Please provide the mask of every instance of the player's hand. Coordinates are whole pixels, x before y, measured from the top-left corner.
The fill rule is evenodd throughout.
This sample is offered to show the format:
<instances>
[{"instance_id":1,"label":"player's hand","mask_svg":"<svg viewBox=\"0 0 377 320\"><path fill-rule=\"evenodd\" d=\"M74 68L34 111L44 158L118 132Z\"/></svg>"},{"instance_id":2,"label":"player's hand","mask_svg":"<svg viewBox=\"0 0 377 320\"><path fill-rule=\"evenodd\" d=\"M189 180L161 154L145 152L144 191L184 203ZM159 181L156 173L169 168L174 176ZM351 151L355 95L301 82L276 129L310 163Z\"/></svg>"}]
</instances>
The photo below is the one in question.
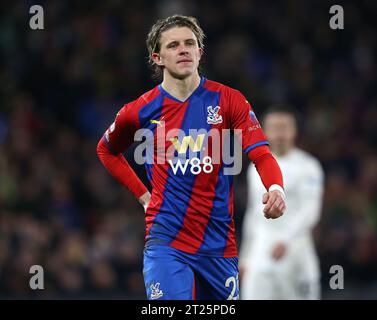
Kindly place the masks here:
<instances>
[{"instance_id":1,"label":"player's hand","mask_svg":"<svg viewBox=\"0 0 377 320\"><path fill-rule=\"evenodd\" d=\"M239 268L239 282L243 282L244 277L247 270L247 267L244 265L240 265Z\"/></svg>"},{"instance_id":2,"label":"player's hand","mask_svg":"<svg viewBox=\"0 0 377 320\"><path fill-rule=\"evenodd\" d=\"M268 192L263 195L263 204L265 204L265 206L263 210L265 216L268 220L270 218L275 219L283 215L284 212L286 207L283 193L278 190L274 190Z\"/></svg>"},{"instance_id":3,"label":"player's hand","mask_svg":"<svg viewBox=\"0 0 377 320\"><path fill-rule=\"evenodd\" d=\"M285 244L281 242L279 242L273 247L272 252L272 257L276 260L280 260L285 254L287 250L287 248Z\"/></svg>"},{"instance_id":4,"label":"player's hand","mask_svg":"<svg viewBox=\"0 0 377 320\"><path fill-rule=\"evenodd\" d=\"M139 201L142 205L144 209L144 211L145 213L149 205L151 198L151 194L148 192L146 192L146 193L142 195L139 199Z\"/></svg>"}]
</instances>

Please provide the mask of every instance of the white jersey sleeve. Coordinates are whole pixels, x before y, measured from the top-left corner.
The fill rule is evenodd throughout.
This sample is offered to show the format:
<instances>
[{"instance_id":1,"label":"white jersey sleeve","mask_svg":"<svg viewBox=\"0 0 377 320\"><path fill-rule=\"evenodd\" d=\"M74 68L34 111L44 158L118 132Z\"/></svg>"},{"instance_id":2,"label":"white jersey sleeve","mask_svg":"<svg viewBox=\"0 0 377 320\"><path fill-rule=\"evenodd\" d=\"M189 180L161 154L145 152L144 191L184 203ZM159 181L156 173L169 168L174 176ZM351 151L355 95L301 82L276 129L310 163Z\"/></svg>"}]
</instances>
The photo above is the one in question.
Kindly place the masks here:
<instances>
[{"instance_id":1,"label":"white jersey sleeve","mask_svg":"<svg viewBox=\"0 0 377 320\"><path fill-rule=\"evenodd\" d=\"M297 187L297 195L300 205L295 208L300 213L295 215L295 219L292 219L288 225L285 234L286 241L289 241L305 233L311 232L319 220L322 207L322 200L324 188L324 175L323 170L319 162L314 158L307 155L302 158L302 167L300 177Z\"/></svg>"},{"instance_id":2,"label":"white jersey sleeve","mask_svg":"<svg viewBox=\"0 0 377 320\"><path fill-rule=\"evenodd\" d=\"M248 190L248 202L247 209L244 216L242 238L240 252L240 263L261 250L270 250L271 246L278 242L290 242L301 236L310 237L312 229L319 220L322 204L322 199L324 179L324 174L319 161L307 153L299 149L294 149L287 155L283 157L275 157L282 171L286 196L286 210L283 216L277 219L265 219L263 212L264 206L262 202L263 195L266 191L253 164L250 164L247 172Z\"/></svg>"},{"instance_id":3,"label":"white jersey sleeve","mask_svg":"<svg viewBox=\"0 0 377 320\"><path fill-rule=\"evenodd\" d=\"M254 231L255 227L258 222L255 215L257 211L255 209L255 204L253 207L253 202L255 201L255 197L252 197L252 191L253 175L253 171L257 171L256 170L253 164L254 163L250 163L247 172L247 187L248 191L247 202L247 209L243 218L242 229L242 238L240 250L239 255L239 259L240 263L248 259L251 251L251 245L253 241L253 236L255 236ZM263 186L264 190L265 192L265 188ZM262 201L262 198L259 200Z\"/></svg>"}]
</instances>

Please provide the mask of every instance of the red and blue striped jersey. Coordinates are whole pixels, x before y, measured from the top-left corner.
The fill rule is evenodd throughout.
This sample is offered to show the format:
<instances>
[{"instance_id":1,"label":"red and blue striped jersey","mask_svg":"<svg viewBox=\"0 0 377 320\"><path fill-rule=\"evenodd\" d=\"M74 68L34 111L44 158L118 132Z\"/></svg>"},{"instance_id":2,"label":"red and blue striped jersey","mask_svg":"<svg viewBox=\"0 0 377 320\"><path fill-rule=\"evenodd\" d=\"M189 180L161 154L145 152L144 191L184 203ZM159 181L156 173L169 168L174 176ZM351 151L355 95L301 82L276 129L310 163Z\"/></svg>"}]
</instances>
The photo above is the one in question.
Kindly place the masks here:
<instances>
[{"instance_id":1,"label":"red and blue striped jersey","mask_svg":"<svg viewBox=\"0 0 377 320\"><path fill-rule=\"evenodd\" d=\"M222 156L223 140L222 129L242 130L242 149L246 153L258 146L269 144L249 103L240 92L227 86L202 78L200 84L187 100L180 101L172 96L159 85L132 102L125 104L118 113L114 122L106 132L103 139L112 153L122 153L133 143L135 134L139 129L151 131L152 152L145 151L145 157L152 160L145 164L147 174L152 186L151 200L145 216L146 226L146 244L158 243L168 245L189 253L220 257L233 257L237 255L233 214L233 176L224 174L224 162ZM216 147L221 161L212 161L211 155ZM208 138L207 133L216 128L221 135ZM180 165L168 160L170 156L179 158ZM158 161L162 153L165 161ZM208 155L205 162L203 155Z\"/></svg>"}]
</instances>

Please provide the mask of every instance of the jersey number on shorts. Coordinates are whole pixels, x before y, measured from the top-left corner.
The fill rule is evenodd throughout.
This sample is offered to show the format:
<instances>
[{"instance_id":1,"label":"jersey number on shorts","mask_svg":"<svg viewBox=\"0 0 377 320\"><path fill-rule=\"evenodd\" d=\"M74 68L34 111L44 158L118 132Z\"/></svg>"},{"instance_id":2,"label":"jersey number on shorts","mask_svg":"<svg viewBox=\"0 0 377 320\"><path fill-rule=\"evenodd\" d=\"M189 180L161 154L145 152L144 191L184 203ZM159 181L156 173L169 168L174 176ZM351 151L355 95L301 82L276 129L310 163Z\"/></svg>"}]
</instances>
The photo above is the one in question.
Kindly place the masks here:
<instances>
[{"instance_id":1,"label":"jersey number on shorts","mask_svg":"<svg viewBox=\"0 0 377 320\"><path fill-rule=\"evenodd\" d=\"M230 294L227 299L228 300L238 300L238 295L236 296L234 296L236 292L238 281L238 274L237 277L232 276L226 279L225 285L228 289L232 284L232 289Z\"/></svg>"}]
</instances>

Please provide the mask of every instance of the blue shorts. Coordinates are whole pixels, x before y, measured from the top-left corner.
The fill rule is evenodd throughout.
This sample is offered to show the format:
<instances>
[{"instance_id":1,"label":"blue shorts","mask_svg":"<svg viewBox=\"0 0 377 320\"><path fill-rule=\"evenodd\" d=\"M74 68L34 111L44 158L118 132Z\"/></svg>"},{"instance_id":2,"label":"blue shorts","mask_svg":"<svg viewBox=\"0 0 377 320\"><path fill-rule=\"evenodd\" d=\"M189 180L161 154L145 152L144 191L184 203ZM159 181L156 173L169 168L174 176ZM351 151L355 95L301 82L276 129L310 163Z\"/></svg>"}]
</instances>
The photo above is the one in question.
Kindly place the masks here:
<instances>
[{"instance_id":1,"label":"blue shorts","mask_svg":"<svg viewBox=\"0 0 377 320\"><path fill-rule=\"evenodd\" d=\"M237 257L226 258L220 257L211 257L200 255L193 255L171 247L162 245L152 245L144 248L144 266L143 271L147 297L150 300L158 299L173 300L230 300L239 298L238 261Z\"/></svg>"}]
</instances>

